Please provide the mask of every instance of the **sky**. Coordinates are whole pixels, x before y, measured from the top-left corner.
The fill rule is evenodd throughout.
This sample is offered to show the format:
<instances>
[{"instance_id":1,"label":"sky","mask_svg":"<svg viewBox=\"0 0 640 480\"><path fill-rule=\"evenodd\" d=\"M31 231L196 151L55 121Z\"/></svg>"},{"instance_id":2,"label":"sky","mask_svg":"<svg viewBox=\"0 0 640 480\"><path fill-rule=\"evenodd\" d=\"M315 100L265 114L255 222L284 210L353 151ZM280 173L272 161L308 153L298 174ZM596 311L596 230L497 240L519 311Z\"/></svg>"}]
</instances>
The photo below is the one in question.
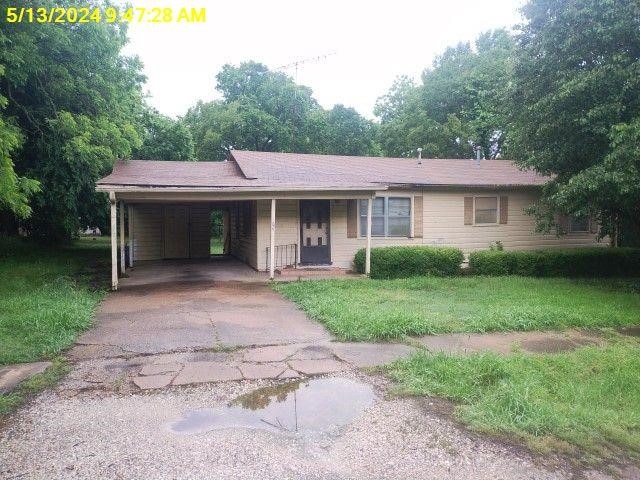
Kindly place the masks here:
<instances>
[{"instance_id":1,"label":"sky","mask_svg":"<svg viewBox=\"0 0 640 480\"><path fill-rule=\"evenodd\" d=\"M255 60L275 70L300 60L321 57L301 64L296 72L293 67L281 68L299 83L311 87L317 101L326 109L340 103L354 108L367 118L374 118L373 109L377 98L386 93L398 75L407 75L419 80L421 72L448 46L472 40L486 30L504 27L509 28L521 21L519 10L523 0L388 0L383 2L375 0L224 0L136 0L134 7L205 7L206 23L132 23L129 29L130 42L124 53L138 55L143 62L149 103L163 114L173 117L181 116L199 100L208 101L221 97L215 89L215 76L224 64Z\"/></svg>"}]
</instances>

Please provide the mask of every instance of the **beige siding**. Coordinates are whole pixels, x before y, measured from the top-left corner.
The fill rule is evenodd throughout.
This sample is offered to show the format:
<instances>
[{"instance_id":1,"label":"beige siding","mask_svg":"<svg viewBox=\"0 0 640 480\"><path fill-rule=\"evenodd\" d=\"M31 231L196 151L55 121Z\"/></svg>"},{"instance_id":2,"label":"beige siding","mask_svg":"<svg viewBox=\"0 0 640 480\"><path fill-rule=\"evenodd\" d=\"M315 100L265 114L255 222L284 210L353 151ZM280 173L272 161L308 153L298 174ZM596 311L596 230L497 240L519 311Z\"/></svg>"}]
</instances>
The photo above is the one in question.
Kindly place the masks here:
<instances>
[{"instance_id":1,"label":"beige siding","mask_svg":"<svg viewBox=\"0 0 640 480\"><path fill-rule=\"evenodd\" d=\"M133 239L134 261L157 260L165 257L164 246L164 212L165 206L157 204L133 204L132 208L133 220ZM189 219L189 250L191 258L205 258L209 256L210 223L210 208L208 204L188 205Z\"/></svg>"},{"instance_id":2,"label":"beige siding","mask_svg":"<svg viewBox=\"0 0 640 480\"><path fill-rule=\"evenodd\" d=\"M210 218L211 210L208 205L195 205L190 207L190 215L189 230L190 254L191 258L208 258L210 255Z\"/></svg>"},{"instance_id":3,"label":"beige siding","mask_svg":"<svg viewBox=\"0 0 640 480\"><path fill-rule=\"evenodd\" d=\"M553 247L579 247L597 244L596 235L587 233L571 234L559 238L554 234L544 235L534 233L535 219L524 213L524 209L534 203L537 198L535 192L527 191L496 192L476 191L443 192L425 192L424 200L424 243L430 245L447 245L459 247L466 253L476 250L488 248L492 242L501 241L506 250L520 250ZM487 196L489 195L508 195L508 222L504 224L481 226L464 224L464 196Z\"/></svg>"},{"instance_id":4,"label":"beige siding","mask_svg":"<svg viewBox=\"0 0 640 480\"><path fill-rule=\"evenodd\" d=\"M163 206L150 204L132 205L133 219L133 254L134 261L154 260L163 258L163 233L164 229L163 212Z\"/></svg>"},{"instance_id":5,"label":"beige siding","mask_svg":"<svg viewBox=\"0 0 640 480\"><path fill-rule=\"evenodd\" d=\"M284 199L276 201L276 219L275 246L283 245L294 244L299 244L299 200ZM258 270L267 270L267 261L266 250L270 243L270 230L271 200L261 200L257 202L257 216L258 246L257 252L258 266Z\"/></svg>"},{"instance_id":6,"label":"beige siding","mask_svg":"<svg viewBox=\"0 0 640 480\"><path fill-rule=\"evenodd\" d=\"M462 249L465 253L489 247L492 242L500 241L509 250L561 247L578 247L607 244L597 242L595 234L579 233L558 237L554 234L544 235L534 233L535 220L523 212L524 208L532 204L536 198L535 192L522 191L500 192L477 191L423 191L381 192L381 195L422 195L422 219L414 219L416 225L422 223L423 238L372 238L372 246L409 245L431 245L454 246ZM332 200L330 235L332 265L340 267L351 268L354 253L365 246L365 237L347 238L347 200ZM464 197L475 196L508 195L508 223L486 226L464 225ZM276 214L276 245L299 243L299 217L298 202L294 200L278 200ZM270 201L264 200L257 203L258 220L257 265L259 270L266 270L266 248L269 244L270 212Z\"/></svg>"},{"instance_id":7,"label":"beige siding","mask_svg":"<svg viewBox=\"0 0 640 480\"><path fill-rule=\"evenodd\" d=\"M234 202L230 204L229 208L230 248L230 254L234 256L254 268L259 269L256 248L257 243L256 212L256 201L248 201L246 202ZM249 207L250 214L246 216L247 210L245 204Z\"/></svg>"}]
</instances>

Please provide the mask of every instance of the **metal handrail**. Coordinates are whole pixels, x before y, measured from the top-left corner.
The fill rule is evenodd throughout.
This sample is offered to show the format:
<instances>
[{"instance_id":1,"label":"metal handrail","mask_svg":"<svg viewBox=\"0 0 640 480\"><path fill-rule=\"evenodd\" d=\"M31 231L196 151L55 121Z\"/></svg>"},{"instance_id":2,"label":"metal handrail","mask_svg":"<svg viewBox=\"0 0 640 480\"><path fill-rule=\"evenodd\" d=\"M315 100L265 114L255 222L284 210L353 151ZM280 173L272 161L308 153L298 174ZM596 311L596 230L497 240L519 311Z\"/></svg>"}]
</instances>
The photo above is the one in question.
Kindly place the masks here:
<instances>
[{"instance_id":1,"label":"metal handrail","mask_svg":"<svg viewBox=\"0 0 640 480\"><path fill-rule=\"evenodd\" d=\"M276 245L274 251L274 268L281 268L292 267L297 268L298 258L297 248L298 246L296 242L291 244L281 245ZM270 247L266 247L266 270L269 270L270 252Z\"/></svg>"}]
</instances>

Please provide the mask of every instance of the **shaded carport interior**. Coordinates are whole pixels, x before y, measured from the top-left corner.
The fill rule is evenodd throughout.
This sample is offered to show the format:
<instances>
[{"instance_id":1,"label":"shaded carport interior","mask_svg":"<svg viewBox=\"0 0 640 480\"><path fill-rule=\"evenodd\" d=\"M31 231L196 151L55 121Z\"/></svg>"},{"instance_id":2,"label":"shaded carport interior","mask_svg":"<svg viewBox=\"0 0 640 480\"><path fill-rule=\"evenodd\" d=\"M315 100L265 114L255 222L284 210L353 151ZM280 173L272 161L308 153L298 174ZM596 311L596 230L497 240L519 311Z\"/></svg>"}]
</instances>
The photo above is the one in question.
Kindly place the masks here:
<instances>
[{"instance_id":1,"label":"shaded carport interior","mask_svg":"<svg viewBox=\"0 0 640 480\"><path fill-rule=\"evenodd\" d=\"M256 250L256 201L242 198L226 199L211 199L211 195L202 195L203 199L163 194L162 200L134 193L118 195L112 206L116 220L116 233L112 232L112 240L116 240L117 281L112 282L114 289L120 284L127 287L168 283L207 281L268 281L268 274L257 270ZM211 213L215 210L223 212L223 254L210 255L211 225Z\"/></svg>"}]
</instances>

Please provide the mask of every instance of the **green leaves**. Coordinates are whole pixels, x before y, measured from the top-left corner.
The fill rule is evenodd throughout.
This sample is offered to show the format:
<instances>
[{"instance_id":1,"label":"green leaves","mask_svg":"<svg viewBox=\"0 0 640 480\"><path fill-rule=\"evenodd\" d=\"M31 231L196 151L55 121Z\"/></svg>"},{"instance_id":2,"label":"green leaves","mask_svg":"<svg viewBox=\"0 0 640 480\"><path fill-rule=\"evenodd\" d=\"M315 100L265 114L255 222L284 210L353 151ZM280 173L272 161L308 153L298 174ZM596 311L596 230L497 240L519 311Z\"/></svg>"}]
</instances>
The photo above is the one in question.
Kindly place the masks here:
<instances>
[{"instance_id":1,"label":"green leaves","mask_svg":"<svg viewBox=\"0 0 640 480\"><path fill-rule=\"evenodd\" d=\"M415 148L423 148L423 156L441 158L475 158L474 147L481 146L486 158L495 158L501 154L508 127L507 123L508 106L502 99L506 98L509 87L514 41L506 31L499 30L481 35L475 43L475 49L468 43L446 49L422 75L422 84L416 87L407 77L399 77L387 94L378 100L375 113L381 119L380 140L384 153L389 156L409 156L415 154Z\"/></svg>"},{"instance_id":2,"label":"green leaves","mask_svg":"<svg viewBox=\"0 0 640 480\"><path fill-rule=\"evenodd\" d=\"M198 104L189 110L184 119L191 131L195 142L196 158L203 160L223 160L229 148L268 151L362 155L378 155L380 151L375 142L375 125L364 118L353 109L338 104L328 111L321 108L313 97L310 89L296 84L292 78L280 72L271 71L264 65L254 62L246 62L237 66L225 65L217 77L217 89L223 94L223 100Z\"/></svg>"},{"instance_id":3,"label":"green leaves","mask_svg":"<svg viewBox=\"0 0 640 480\"><path fill-rule=\"evenodd\" d=\"M595 0L580 1L530 0L523 10L527 19L520 35L514 72L514 93L513 130L510 147L520 165L557 176L554 188L547 190L545 201L549 209L562 212L595 214L603 221L606 233L614 234L616 223L626 217L637 223L640 211L640 196L634 187L640 179L637 174L638 150L631 147L637 139L632 132L640 117L640 4L633 0L606 2Z\"/></svg>"},{"instance_id":4,"label":"green leaves","mask_svg":"<svg viewBox=\"0 0 640 480\"><path fill-rule=\"evenodd\" d=\"M143 138L142 145L132 154L136 159L155 160L195 160L195 154L193 138L191 133L187 126L181 120L174 120L159 113L152 109L148 109L142 114Z\"/></svg>"},{"instance_id":5,"label":"green leaves","mask_svg":"<svg viewBox=\"0 0 640 480\"><path fill-rule=\"evenodd\" d=\"M25 23L4 24L0 36L0 63L6 67L6 76L0 83L0 94L7 99L5 112L16 134L21 136L23 142L7 141L9 135L5 120L0 125L5 141L1 161L6 172L11 161L15 167L15 178L2 172L3 194L12 189L21 193L13 196L15 207L6 201L0 202L0 209L12 211L14 228L18 223L34 235L50 241L69 240L83 223L99 224L104 215L106 204L103 198L94 192L95 181L109 171L115 158L128 158L141 144L138 121L142 106L140 62L136 59L122 56L121 49L126 41L126 26L102 23L70 24L39 24ZM31 204L33 213L27 221L29 194L33 194ZM23 177L32 178L41 184L37 191L37 183L28 181ZM52 2L44 1L41 6L47 6Z\"/></svg>"}]
</instances>

